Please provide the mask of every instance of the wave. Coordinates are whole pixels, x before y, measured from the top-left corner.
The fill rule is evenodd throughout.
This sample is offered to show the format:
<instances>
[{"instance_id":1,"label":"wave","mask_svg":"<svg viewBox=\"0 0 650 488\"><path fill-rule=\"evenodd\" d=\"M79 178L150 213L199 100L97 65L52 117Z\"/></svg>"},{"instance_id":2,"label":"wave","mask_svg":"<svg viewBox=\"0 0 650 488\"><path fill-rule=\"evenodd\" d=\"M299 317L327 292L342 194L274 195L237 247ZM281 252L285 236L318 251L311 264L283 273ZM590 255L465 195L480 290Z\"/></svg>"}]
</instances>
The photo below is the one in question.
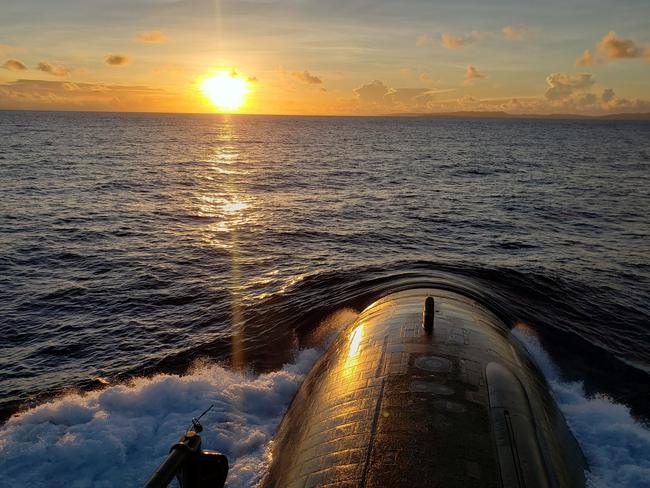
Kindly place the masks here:
<instances>
[{"instance_id":1,"label":"wave","mask_svg":"<svg viewBox=\"0 0 650 488\"><path fill-rule=\"evenodd\" d=\"M650 430L639 423L634 419L628 407L616 402L604 395L586 396L583 383L563 380L561 373L530 328L518 326L512 330L513 334L525 347L544 374L551 387L552 392L570 427L582 448L590 467L587 477L589 488L631 488L650 487Z\"/></svg>"},{"instance_id":2,"label":"wave","mask_svg":"<svg viewBox=\"0 0 650 488\"><path fill-rule=\"evenodd\" d=\"M464 262L399 260L387 256L384 264L348 267L327 271L317 270L287 273L283 270L245 281L237 290L215 289L204 284L215 279L208 273L189 280L174 281L174 275L140 266L127 284L120 281L118 272L104 282L111 294L67 285L59 290L46 289L25 300L8 285L4 287L15 295L16 306L0 329L12 345L25 346L11 349L5 369L0 374L0 380L16 379L0 401L0 420L5 420L19 408L42 401L70 387L85 390L97 387L92 378L105 375L111 382L160 373L182 374L199 358L228 362L232 360L231 313L237 303L246 364L261 373L280 369L296 348L310 347L303 341L316 329L322 318L344 307L360 310L385 294L411 287L434 286L458 291L480 301L498 313L508 325L521 321L533 325L558 366L584 381L587 392L602 391L629 405L636 416L650 421L650 400L643 393L650 374L650 343L645 339L649 309L641 286L635 293L625 293L618 282L586 282L563 272L534 268L483 266ZM115 337L123 341L123 354L113 355ZM135 330L145 330L149 333L134 338ZM66 375L52 375L51 370L66 371ZM36 372L36 380L24 371Z\"/></svg>"},{"instance_id":3,"label":"wave","mask_svg":"<svg viewBox=\"0 0 650 488\"><path fill-rule=\"evenodd\" d=\"M0 431L0 470L3 474L3 481L11 480L12 485L37 487L62 486L86 487L141 486L168 454L171 445L179 438L191 419L211 404L215 406L204 419L203 446L208 449L221 451L228 456L231 466L228 481L228 487L247 487L255 483L264 471L265 449L295 392L321 352L317 347L300 351L294 362L277 371L256 376L229 370L217 364L199 364L189 375L159 375L85 394L69 394L10 418Z\"/></svg>"},{"instance_id":4,"label":"wave","mask_svg":"<svg viewBox=\"0 0 650 488\"><path fill-rule=\"evenodd\" d=\"M229 487L246 487L257 483L266 468L268 446L291 399L325 347L340 328L355 317L354 311L344 309L320 323L315 340L320 346L304 349L297 353L294 361L273 372L256 375L249 372L236 372L214 363L198 363L187 375L160 374L85 394L71 393L11 417L0 430L0 470L14 485L41 487L56 485L82 487L97 487L141 485L168 453L169 447L179 438L190 419L214 403L214 407L204 420L203 442L205 448L221 451L228 456L231 466L228 481ZM650 431L634 419L628 408L603 395L586 395L582 382L566 381L532 329L519 325L513 329L513 334L527 349L546 377L559 405L587 458L591 469L587 477L591 488L635 488L650 485Z\"/></svg>"}]
</instances>

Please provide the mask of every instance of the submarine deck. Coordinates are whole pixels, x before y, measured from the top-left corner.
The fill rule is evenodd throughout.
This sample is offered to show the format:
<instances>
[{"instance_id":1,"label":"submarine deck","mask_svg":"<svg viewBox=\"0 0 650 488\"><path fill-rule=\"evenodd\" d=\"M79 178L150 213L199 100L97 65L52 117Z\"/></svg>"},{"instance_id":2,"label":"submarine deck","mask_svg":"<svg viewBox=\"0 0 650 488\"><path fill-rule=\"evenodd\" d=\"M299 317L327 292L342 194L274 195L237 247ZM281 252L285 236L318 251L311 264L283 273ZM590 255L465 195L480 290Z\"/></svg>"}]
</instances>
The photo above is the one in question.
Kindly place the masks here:
<instances>
[{"instance_id":1,"label":"submarine deck","mask_svg":"<svg viewBox=\"0 0 650 488\"><path fill-rule=\"evenodd\" d=\"M460 294L436 289L417 289L395 293L379 300L367 308L351 326L342 333L309 374L293 401L280 426L273 445L271 466L261 485L283 487L389 487L394 486L475 487L549 487L584 486L584 459L555 404L544 379L502 321L482 305ZM433 332L427 333L422 326L422 309L427 296L434 298L435 314Z\"/></svg>"}]
</instances>

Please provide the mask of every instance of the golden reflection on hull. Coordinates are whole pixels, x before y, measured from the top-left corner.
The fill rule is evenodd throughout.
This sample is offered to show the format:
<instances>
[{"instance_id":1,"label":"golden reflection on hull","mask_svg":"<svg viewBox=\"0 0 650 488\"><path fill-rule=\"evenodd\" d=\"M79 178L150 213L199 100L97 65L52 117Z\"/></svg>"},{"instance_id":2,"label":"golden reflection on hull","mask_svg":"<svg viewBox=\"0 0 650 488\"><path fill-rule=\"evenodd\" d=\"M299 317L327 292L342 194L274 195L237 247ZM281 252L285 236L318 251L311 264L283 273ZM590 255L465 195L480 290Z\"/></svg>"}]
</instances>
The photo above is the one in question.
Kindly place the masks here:
<instances>
[{"instance_id":1,"label":"golden reflection on hull","mask_svg":"<svg viewBox=\"0 0 650 488\"><path fill-rule=\"evenodd\" d=\"M350 337L350 346L348 354L348 359L352 358L358 355L364 328L363 324L361 323L351 332Z\"/></svg>"},{"instance_id":2,"label":"golden reflection on hull","mask_svg":"<svg viewBox=\"0 0 650 488\"><path fill-rule=\"evenodd\" d=\"M436 289L420 289L396 293L378 301L364 311L353 325L342 333L309 374L293 401L280 426L273 445L272 464L261 485L265 487L482 487L520 486L517 480L524 480L527 487L580 486L584 484L584 460L549 392L546 383L500 319L479 304L461 295ZM436 313L433 334L426 334L421 326L422 309L426 296L434 296ZM520 460L513 464L512 452L517 452Z\"/></svg>"},{"instance_id":3,"label":"golden reflection on hull","mask_svg":"<svg viewBox=\"0 0 650 488\"><path fill-rule=\"evenodd\" d=\"M345 363L342 368L341 380L345 382L349 382L355 379L361 356L360 352L361 342L363 335L364 328L363 324L359 324L355 329L353 329L349 335L349 349L346 358Z\"/></svg>"}]
</instances>

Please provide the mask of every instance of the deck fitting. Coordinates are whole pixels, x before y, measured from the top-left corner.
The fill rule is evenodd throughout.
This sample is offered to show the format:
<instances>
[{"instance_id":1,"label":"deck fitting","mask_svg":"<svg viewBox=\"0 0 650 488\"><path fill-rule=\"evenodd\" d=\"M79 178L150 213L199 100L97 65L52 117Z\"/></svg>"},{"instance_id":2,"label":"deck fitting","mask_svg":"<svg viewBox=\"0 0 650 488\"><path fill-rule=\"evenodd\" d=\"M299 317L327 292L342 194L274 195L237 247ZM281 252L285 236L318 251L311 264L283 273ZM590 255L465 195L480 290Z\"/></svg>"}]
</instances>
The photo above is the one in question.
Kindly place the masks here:
<instances>
[{"instance_id":1,"label":"deck fitting","mask_svg":"<svg viewBox=\"0 0 650 488\"><path fill-rule=\"evenodd\" d=\"M434 300L432 296L428 296L425 301L423 313L422 326L427 333L427 334L431 334L433 332L434 320Z\"/></svg>"}]
</instances>

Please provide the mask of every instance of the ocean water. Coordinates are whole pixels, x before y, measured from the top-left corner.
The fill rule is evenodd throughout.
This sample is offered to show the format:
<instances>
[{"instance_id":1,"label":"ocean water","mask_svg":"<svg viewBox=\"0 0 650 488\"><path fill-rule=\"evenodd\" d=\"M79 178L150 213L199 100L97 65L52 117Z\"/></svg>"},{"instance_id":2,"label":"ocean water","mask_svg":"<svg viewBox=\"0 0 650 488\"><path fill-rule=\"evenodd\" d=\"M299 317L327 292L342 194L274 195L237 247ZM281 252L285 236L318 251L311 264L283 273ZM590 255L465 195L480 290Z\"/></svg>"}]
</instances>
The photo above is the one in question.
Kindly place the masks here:
<instances>
[{"instance_id":1,"label":"ocean water","mask_svg":"<svg viewBox=\"0 0 650 488\"><path fill-rule=\"evenodd\" d=\"M541 366L592 467L592 486L648 486L650 475L650 135L650 123L626 121L492 120L0 112L0 412L0 471L29 486L115 486L141 483L193 417L213 402L204 445L224 450L231 460L230 486L250 486L262 474L269 440L295 390L332 335L379 295L402 287L438 284L479 296L501 312Z\"/></svg>"}]
</instances>

